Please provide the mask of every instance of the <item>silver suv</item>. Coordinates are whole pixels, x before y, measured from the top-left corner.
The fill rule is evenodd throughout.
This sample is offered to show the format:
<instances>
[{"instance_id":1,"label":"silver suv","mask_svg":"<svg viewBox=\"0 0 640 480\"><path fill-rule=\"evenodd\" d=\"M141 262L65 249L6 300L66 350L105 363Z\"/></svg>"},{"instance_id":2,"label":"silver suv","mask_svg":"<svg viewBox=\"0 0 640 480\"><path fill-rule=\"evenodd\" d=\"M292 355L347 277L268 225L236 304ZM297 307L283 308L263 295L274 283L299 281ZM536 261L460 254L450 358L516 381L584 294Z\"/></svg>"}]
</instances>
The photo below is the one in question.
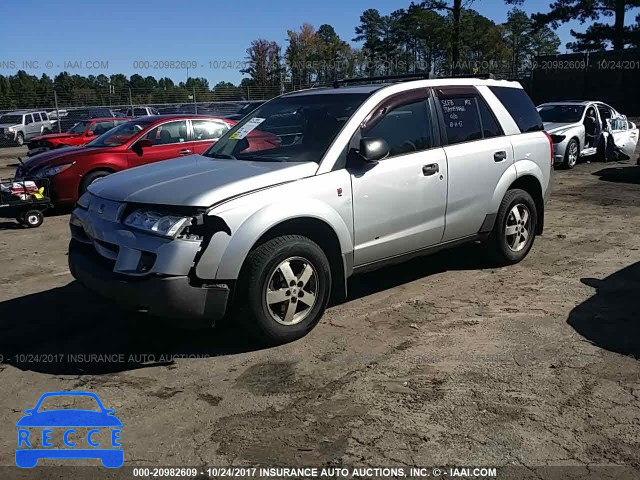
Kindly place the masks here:
<instances>
[{"instance_id":1,"label":"silver suv","mask_svg":"<svg viewBox=\"0 0 640 480\"><path fill-rule=\"evenodd\" d=\"M111 175L92 184L71 215L70 271L78 281L95 291L133 309L173 318L202 319L211 325L230 315L269 343L282 343L302 337L318 323L331 297L345 298L349 276L467 242L482 241L496 265L515 264L524 258L543 229L545 201L550 191L553 156L552 145L533 103L517 82L473 79L437 79L307 90L283 95L264 104L231 129L204 153L147 165Z\"/></svg>"},{"instance_id":2,"label":"silver suv","mask_svg":"<svg viewBox=\"0 0 640 480\"><path fill-rule=\"evenodd\" d=\"M43 111L15 111L0 115L0 142L5 143L14 143L21 145L35 137L50 133L54 122L49 119L47 112Z\"/></svg>"}]
</instances>

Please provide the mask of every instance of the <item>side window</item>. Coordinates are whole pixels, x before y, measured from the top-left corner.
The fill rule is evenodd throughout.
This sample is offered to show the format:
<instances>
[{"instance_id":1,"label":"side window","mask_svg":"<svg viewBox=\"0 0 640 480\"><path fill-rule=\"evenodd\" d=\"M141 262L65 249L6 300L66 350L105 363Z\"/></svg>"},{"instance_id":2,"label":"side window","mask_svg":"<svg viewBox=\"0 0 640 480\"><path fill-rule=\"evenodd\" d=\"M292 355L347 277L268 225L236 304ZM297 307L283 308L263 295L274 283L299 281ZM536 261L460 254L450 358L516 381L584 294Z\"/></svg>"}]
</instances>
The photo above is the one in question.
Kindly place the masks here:
<instances>
[{"instance_id":1,"label":"side window","mask_svg":"<svg viewBox=\"0 0 640 480\"><path fill-rule=\"evenodd\" d=\"M94 124L91 128L95 135L97 136L101 135L109 130L113 128L113 122L109 121L105 122L99 122Z\"/></svg>"},{"instance_id":2,"label":"side window","mask_svg":"<svg viewBox=\"0 0 640 480\"><path fill-rule=\"evenodd\" d=\"M187 129L186 120L180 121L167 123L154 128L145 135L143 138L151 140L153 145L165 145L170 144L183 143L187 141Z\"/></svg>"},{"instance_id":3,"label":"side window","mask_svg":"<svg viewBox=\"0 0 640 480\"><path fill-rule=\"evenodd\" d=\"M142 108L135 108L134 111L135 116L137 117L142 116L146 116L147 114L147 113L146 109Z\"/></svg>"},{"instance_id":4,"label":"side window","mask_svg":"<svg viewBox=\"0 0 640 480\"><path fill-rule=\"evenodd\" d=\"M194 134L194 141L209 140L216 140L223 136L229 129L227 123L207 120L193 120L192 122Z\"/></svg>"},{"instance_id":5,"label":"side window","mask_svg":"<svg viewBox=\"0 0 640 480\"><path fill-rule=\"evenodd\" d=\"M482 139L483 135L482 126L477 101L476 95L461 95L453 97L445 97L439 96L439 103L443 115L448 144L454 144Z\"/></svg>"},{"instance_id":6,"label":"side window","mask_svg":"<svg viewBox=\"0 0 640 480\"><path fill-rule=\"evenodd\" d=\"M32 114L28 114L24 116L25 121L24 122L25 125L29 125L29 124L33 123L33 119L31 115Z\"/></svg>"},{"instance_id":7,"label":"side window","mask_svg":"<svg viewBox=\"0 0 640 480\"><path fill-rule=\"evenodd\" d=\"M43 121L47 121L49 120L48 115L46 112L42 112L40 113L42 120Z\"/></svg>"},{"instance_id":8,"label":"side window","mask_svg":"<svg viewBox=\"0 0 640 480\"><path fill-rule=\"evenodd\" d=\"M489 88L500 101L512 117L522 133L537 131L543 131L544 127L539 114L533 103L525 91L521 88L506 87L490 86Z\"/></svg>"},{"instance_id":9,"label":"side window","mask_svg":"<svg viewBox=\"0 0 640 480\"><path fill-rule=\"evenodd\" d=\"M390 157L428 149L433 146L431 124L426 97L424 99L414 100L408 103L393 107L376 123L362 132L362 137L372 137L383 138L390 147Z\"/></svg>"},{"instance_id":10,"label":"side window","mask_svg":"<svg viewBox=\"0 0 640 480\"><path fill-rule=\"evenodd\" d=\"M493 114L483 99L479 97L476 99L482 125L483 138L490 138L500 136L504 134L501 128L497 122Z\"/></svg>"},{"instance_id":11,"label":"side window","mask_svg":"<svg viewBox=\"0 0 640 480\"><path fill-rule=\"evenodd\" d=\"M39 113L38 114L37 112L32 114L35 122L41 122L42 120L42 119Z\"/></svg>"}]
</instances>

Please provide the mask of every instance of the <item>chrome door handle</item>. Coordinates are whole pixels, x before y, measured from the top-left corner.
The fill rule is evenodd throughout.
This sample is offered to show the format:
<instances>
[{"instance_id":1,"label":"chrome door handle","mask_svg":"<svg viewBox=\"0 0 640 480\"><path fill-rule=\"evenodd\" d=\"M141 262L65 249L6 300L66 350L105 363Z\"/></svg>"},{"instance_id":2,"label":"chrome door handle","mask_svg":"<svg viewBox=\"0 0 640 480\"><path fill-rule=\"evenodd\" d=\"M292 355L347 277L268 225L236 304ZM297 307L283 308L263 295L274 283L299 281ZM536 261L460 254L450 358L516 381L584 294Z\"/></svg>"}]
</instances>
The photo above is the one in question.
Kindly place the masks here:
<instances>
[{"instance_id":1,"label":"chrome door handle","mask_svg":"<svg viewBox=\"0 0 640 480\"><path fill-rule=\"evenodd\" d=\"M424 176L430 176L435 174L439 172L439 165L436 163L432 164L430 164L422 166L422 171Z\"/></svg>"},{"instance_id":2,"label":"chrome door handle","mask_svg":"<svg viewBox=\"0 0 640 480\"><path fill-rule=\"evenodd\" d=\"M188 149L183 149L178 152L179 154L184 155L192 153L192 151Z\"/></svg>"},{"instance_id":3,"label":"chrome door handle","mask_svg":"<svg viewBox=\"0 0 640 480\"><path fill-rule=\"evenodd\" d=\"M493 157L495 162L500 162L506 159L506 151L497 151L499 152L495 152Z\"/></svg>"}]
</instances>

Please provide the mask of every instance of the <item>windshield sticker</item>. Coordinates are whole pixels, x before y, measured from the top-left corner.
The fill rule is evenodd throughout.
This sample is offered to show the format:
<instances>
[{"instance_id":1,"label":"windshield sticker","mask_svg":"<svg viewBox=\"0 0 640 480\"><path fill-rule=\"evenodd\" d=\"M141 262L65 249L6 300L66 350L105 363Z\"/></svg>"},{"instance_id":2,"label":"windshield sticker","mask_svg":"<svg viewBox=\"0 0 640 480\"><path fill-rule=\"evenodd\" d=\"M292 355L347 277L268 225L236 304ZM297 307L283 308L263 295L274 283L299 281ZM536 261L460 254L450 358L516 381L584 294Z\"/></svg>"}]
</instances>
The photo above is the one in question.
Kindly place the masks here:
<instances>
[{"instance_id":1,"label":"windshield sticker","mask_svg":"<svg viewBox=\"0 0 640 480\"><path fill-rule=\"evenodd\" d=\"M237 140L245 138L248 134L256 128L263 122L265 121L265 118L260 118L256 117L251 119L233 134L228 138L231 140Z\"/></svg>"}]
</instances>

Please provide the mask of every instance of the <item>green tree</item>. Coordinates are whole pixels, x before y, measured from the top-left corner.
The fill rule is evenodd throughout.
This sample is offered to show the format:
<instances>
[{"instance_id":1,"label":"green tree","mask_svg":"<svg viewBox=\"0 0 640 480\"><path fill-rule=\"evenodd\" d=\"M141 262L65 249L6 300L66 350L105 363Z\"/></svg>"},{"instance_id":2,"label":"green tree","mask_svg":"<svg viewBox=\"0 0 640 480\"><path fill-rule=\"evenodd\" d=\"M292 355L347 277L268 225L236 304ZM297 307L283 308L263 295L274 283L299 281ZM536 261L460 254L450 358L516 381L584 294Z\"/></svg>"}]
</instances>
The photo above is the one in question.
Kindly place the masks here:
<instances>
[{"instance_id":1,"label":"green tree","mask_svg":"<svg viewBox=\"0 0 640 480\"><path fill-rule=\"evenodd\" d=\"M551 4L548 12L535 14L534 19L539 26L549 24L555 29L561 24L573 20L577 20L583 24L588 21L594 21L585 32L577 32L571 29L571 34L576 38L576 42L568 42L567 47L574 51L582 51L601 50L612 44L613 50L620 50L633 43L633 28L625 25L625 16L631 9L640 7L640 0L556 0ZM614 17L613 25L604 24L596 21L604 17L609 18Z\"/></svg>"}]
</instances>

